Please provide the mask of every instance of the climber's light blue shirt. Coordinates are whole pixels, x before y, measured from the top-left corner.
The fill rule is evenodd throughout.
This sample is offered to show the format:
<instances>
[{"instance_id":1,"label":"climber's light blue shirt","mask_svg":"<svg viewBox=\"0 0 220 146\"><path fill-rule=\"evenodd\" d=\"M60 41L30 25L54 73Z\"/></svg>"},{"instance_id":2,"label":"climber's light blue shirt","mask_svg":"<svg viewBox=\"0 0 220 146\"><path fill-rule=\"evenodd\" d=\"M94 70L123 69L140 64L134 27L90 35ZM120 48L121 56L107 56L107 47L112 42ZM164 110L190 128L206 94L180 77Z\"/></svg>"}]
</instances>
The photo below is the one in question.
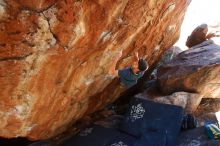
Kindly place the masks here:
<instances>
[{"instance_id":1,"label":"climber's light blue shirt","mask_svg":"<svg viewBox=\"0 0 220 146\"><path fill-rule=\"evenodd\" d=\"M138 79L142 77L144 75L144 71L141 72L137 74L134 74L131 68L132 67L128 67L121 70L118 70L118 75L122 84L127 87L129 88L130 87L136 84Z\"/></svg>"}]
</instances>

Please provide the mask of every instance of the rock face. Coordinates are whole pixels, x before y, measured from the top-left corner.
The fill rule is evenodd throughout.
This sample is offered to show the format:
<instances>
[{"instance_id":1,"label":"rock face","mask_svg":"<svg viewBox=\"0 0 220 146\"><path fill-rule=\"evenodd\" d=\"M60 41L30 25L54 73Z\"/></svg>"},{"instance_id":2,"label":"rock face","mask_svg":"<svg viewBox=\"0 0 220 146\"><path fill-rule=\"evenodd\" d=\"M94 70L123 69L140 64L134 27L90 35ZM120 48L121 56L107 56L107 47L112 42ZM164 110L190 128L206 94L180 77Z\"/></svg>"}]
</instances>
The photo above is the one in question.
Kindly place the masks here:
<instances>
[{"instance_id":1,"label":"rock face","mask_svg":"<svg viewBox=\"0 0 220 146\"><path fill-rule=\"evenodd\" d=\"M181 53L168 64L163 66L158 69L158 77L160 88L163 92L168 94L179 91L184 91L198 93L204 95L204 97L220 98L220 78L219 74L220 70L220 46L216 45L212 40L207 40L200 44L195 46L188 50Z\"/></svg>"},{"instance_id":2,"label":"rock face","mask_svg":"<svg viewBox=\"0 0 220 146\"><path fill-rule=\"evenodd\" d=\"M217 123L220 117L219 118L220 111L219 113L220 103L220 98L214 98L216 99L210 98L203 98L201 102L194 114L196 116L198 123L199 126L204 126L207 121L210 121L214 123Z\"/></svg>"},{"instance_id":3,"label":"rock face","mask_svg":"<svg viewBox=\"0 0 220 146\"><path fill-rule=\"evenodd\" d=\"M168 63L180 53L183 51L178 47L176 46L173 46L167 50L163 55L158 64L158 66L160 66Z\"/></svg>"},{"instance_id":4,"label":"rock face","mask_svg":"<svg viewBox=\"0 0 220 146\"><path fill-rule=\"evenodd\" d=\"M165 95L154 94L153 95L151 91L146 90L145 92L135 95L138 96L146 98L146 99L161 103L170 104L180 106L183 108L186 113L191 113L195 112L195 111L199 105L201 101L203 96L199 94L194 93L180 92L176 92L170 95L164 96ZM159 93L159 91L155 91L158 93Z\"/></svg>"},{"instance_id":5,"label":"rock face","mask_svg":"<svg viewBox=\"0 0 220 146\"><path fill-rule=\"evenodd\" d=\"M107 73L112 64L111 60L116 55L118 51L123 51L123 55L121 59L118 63L118 67L122 68L126 65L131 63L132 59L131 55L134 51L138 51L140 55L147 55L147 59L150 65L156 62L165 50L173 45L179 36L180 28L186 9L191 0L135 0L137 1L127 0L108 1L100 0L86 0L82 1L70 0L34 0L30 2L29 0L0 0L0 99L0 136L9 138L14 137L26 137L30 139L44 139L49 138L66 130L68 126L83 116L96 110L115 100L116 96L120 93L119 87L114 76L109 76Z\"/></svg>"}]
</instances>

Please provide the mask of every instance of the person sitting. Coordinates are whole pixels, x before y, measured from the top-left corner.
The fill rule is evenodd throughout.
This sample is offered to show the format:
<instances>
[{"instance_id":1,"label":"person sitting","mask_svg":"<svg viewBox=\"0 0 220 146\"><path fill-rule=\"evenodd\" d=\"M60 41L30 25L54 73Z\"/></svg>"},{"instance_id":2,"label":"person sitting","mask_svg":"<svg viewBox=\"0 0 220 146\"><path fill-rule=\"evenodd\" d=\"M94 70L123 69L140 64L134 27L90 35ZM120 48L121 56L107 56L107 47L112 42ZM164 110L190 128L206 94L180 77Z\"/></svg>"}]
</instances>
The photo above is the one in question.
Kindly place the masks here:
<instances>
[{"instance_id":1,"label":"person sitting","mask_svg":"<svg viewBox=\"0 0 220 146\"><path fill-rule=\"evenodd\" d=\"M212 32L213 33L209 32L208 34L208 25L206 24L202 24L198 26L193 30L193 31L190 36L189 35L186 42L186 46L189 48L192 48L199 44L206 43L206 44L209 43L213 43L213 40L212 42L211 38L216 37L220 37L220 35L218 35Z\"/></svg>"},{"instance_id":2,"label":"person sitting","mask_svg":"<svg viewBox=\"0 0 220 146\"><path fill-rule=\"evenodd\" d=\"M132 64L132 65L123 69L117 70L115 68L117 62L120 58L122 56L122 52L119 52L115 59L114 60L113 67L110 71L109 74L113 75L118 76L120 81L121 85L127 88L129 88L136 84L139 78L141 78L144 74L146 70L147 70L149 66L146 60L145 61L145 57L143 58L139 58L138 53L139 52L135 52L135 60Z\"/></svg>"}]
</instances>

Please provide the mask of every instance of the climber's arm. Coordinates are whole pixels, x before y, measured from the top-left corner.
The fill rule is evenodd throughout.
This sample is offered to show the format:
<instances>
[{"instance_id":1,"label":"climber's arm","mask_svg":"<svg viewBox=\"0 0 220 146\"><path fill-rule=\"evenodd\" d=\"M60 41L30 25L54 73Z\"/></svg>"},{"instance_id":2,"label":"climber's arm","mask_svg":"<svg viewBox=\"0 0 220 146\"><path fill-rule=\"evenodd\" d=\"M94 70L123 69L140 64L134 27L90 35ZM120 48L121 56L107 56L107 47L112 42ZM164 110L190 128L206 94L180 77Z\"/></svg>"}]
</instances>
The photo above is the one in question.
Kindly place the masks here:
<instances>
[{"instance_id":1,"label":"climber's arm","mask_svg":"<svg viewBox=\"0 0 220 146\"><path fill-rule=\"evenodd\" d=\"M139 62L137 61L139 61L139 57L138 52L134 52L135 61Z\"/></svg>"},{"instance_id":2,"label":"climber's arm","mask_svg":"<svg viewBox=\"0 0 220 146\"><path fill-rule=\"evenodd\" d=\"M210 39L214 37L220 37L220 35L218 35L214 33L210 33L206 35L206 39Z\"/></svg>"},{"instance_id":3,"label":"climber's arm","mask_svg":"<svg viewBox=\"0 0 220 146\"><path fill-rule=\"evenodd\" d=\"M122 55L122 51L119 51L116 56L116 57L112 59L112 67L111 65L109 72L107 73L113 76L118 76L118 70L116 69L115 68L118 61Z\"/></svg>"}]
</instances>

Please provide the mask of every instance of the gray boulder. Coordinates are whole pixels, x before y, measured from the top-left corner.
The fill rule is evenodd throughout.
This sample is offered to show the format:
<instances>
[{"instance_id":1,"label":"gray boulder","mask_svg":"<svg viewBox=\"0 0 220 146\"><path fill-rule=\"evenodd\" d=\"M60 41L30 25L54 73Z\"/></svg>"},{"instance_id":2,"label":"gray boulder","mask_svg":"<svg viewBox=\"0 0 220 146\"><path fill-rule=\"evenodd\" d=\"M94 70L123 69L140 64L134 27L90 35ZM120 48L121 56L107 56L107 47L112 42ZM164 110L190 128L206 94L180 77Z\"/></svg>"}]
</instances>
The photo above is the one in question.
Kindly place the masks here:
<instances>
[{"instance_id":1,"label":"gray boulder","mask_svg":"<svg viewBox=\"0 0 220 146\"><path fill-rule=\"evenodd\" d=\"M170 104L180 106L184 109L186 113L192 113L196 110L200 103L202 98L202 95L194 93L181 92L177 92L170 95L165 96L161 95L153 95L150 93L146 91L146 92L140 94L135 96L140 96L146 98L146 99L161 103Z\"/></svg>"},{"instance_id":2,"label":"gray boulder","mask_svg":"<svg viewBox=\"0 0 220 146\"><path fill-rule=\"evenodd\" d=\"M204 95L204 97L215 98L220 98L220 74L219 76L220 70L220 46L216 45L212 40L207 40L202 43L192 47L191 49L184 51L176 56L171 62L162 66L158 68L158 75L159 87L162 92L166 94L171 94L175 92L185 91L186 92L198 93Z\"/></svg>"}]
</instances>

